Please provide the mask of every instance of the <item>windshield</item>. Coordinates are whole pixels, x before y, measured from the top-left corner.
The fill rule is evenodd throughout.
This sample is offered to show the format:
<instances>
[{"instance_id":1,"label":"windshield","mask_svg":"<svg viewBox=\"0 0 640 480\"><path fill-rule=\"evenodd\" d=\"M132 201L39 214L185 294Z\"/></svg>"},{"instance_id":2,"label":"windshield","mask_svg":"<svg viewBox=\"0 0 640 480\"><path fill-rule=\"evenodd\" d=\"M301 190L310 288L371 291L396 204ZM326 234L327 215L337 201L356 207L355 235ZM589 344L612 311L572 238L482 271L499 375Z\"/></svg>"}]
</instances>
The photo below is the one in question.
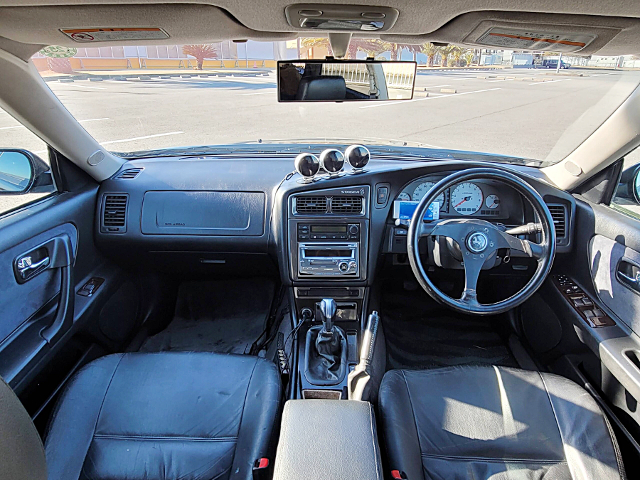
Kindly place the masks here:
<instances>
[{"instance_id":1,"label":"windshield","mask_svg":"<svg viewBox=\"0 0 640 480\"><path fill-rule=\"evenodd\" d=\"M348 55L362 60L369 56L395 60L414 60L419 64L412 100L357 103L278 103L275 70L277 60L301 58L322 58L331 53L326 38L305 38L286 42L225 42L208 45L194 45L82 48L47 47L31 59L50 88L87 131L107 149L116 152L132 152L177 147L259 142L333 142L343 139L352 143L408 145L479 152L540 160L547 164L561 160L587 138L628 96L640 81L640 60L633 56L613 57L580 57L538 52L526 53L504 50L470 49L452 46L390 44L379 40L353 40ZM0 130L2 136L11 130Z\"/></svg>"}]
</instances>

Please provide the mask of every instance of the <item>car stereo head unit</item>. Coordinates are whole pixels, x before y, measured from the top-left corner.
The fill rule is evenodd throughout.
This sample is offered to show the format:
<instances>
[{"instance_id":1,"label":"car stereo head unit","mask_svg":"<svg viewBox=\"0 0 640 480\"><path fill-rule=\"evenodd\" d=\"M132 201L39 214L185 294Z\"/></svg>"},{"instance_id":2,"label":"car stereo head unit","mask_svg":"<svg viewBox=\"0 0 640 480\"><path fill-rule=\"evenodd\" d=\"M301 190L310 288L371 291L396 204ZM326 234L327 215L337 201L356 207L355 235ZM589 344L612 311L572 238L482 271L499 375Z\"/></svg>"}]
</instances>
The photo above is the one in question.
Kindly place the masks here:
<instances>
[{"instance_id":1,"label":"car stereo head unit","mask_svg":"<svg viewBox=\"0 0 640 480\"><path fill-rule=\"evenodd\" d=\"M360 241L360 225L357 223L343 224L339 223L327 224L307 224L299 223L297 226L297 237L299 241L311 240L320 241L349 240Z\"/></svg>"},{"instance_id":2,"label":"car stereo head unit","mask_svg":"<svg viewBox=\"0 0 640 480\"><path fill-rule=\"evenodd\" d=\"M301 277L357 277L359 274L359 243L355 242L335 243L313 242L298 244L298 275Z\"/></svg>"}]
</instances>

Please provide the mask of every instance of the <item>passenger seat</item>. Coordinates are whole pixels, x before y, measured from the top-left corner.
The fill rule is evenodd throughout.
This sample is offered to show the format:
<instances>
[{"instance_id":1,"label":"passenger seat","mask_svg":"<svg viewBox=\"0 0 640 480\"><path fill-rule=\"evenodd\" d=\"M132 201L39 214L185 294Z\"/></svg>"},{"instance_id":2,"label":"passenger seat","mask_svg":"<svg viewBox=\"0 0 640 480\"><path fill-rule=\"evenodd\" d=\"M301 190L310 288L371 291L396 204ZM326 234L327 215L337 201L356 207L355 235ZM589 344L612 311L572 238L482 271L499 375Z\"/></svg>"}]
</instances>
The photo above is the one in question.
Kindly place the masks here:
<instances>
[{"instance_id":1,"label":"passenger seat","mask_svg":"<svg viewBox=\"0 0 640 480\"><path fill-rule=\"evenodd\" d=\"M72 379L62 395L52 417L45 444L48 480L95 479L205 479L222 478L251 480L254 463L262 457L269 457L271 439L280 404L281 390L279 374L275 365L263 359L251 356L182 352L134 353L108 355L88 364Z\"/></svg>"}]
</instances>

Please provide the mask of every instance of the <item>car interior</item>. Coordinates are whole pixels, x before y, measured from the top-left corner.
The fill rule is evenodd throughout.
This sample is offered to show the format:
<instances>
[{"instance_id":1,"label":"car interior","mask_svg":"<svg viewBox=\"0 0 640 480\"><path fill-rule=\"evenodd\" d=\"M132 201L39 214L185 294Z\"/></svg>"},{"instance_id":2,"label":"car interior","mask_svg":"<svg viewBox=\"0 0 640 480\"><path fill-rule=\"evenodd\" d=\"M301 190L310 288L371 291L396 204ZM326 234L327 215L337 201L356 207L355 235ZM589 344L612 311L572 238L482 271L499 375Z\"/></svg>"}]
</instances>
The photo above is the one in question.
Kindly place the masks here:
<instances>
[{"instance_id":1,"label":"car interior","mask_svg":"<svg viewBox=\"0 0 640 480\"><path fill-rule=\"evenodd\" d=\"M436 149L402 143L391 146L358 136L345 109L416 101L418 67L410 61L388 86L390 62L376 58L348 61L348 48L356 40L494 48L519 40L519 51L569 48L583 56L640 54L640 2L520 0L375 1L333 0L294 5L285 0L100 0L0 0L0 107L47 146L42 152L0 145L0 200L28 199L0 214L0 478L16 480L323 479L329 480L532 479L640 479L640 167L624 162L640 144L640 88L637 81L606 115L576 119L587 123L589 134L555 161L464 149ZM343 140L267 142L167 148L161 137L152 151L119 153L94 138L38 73L31 57L46 46L110 45L109 29L118 30L118 45L162 45L295 40L302 36L327 37L333 55L327 59L278 61L278 101L336 112L331 124ZM350 86L343 73L361 71L372 79L365 90ZM566 68L561 56L550 68ZM314 121L303 126L313 138ZM553 109L543 121L553 124Z\"/></svg>"}]
</instances>

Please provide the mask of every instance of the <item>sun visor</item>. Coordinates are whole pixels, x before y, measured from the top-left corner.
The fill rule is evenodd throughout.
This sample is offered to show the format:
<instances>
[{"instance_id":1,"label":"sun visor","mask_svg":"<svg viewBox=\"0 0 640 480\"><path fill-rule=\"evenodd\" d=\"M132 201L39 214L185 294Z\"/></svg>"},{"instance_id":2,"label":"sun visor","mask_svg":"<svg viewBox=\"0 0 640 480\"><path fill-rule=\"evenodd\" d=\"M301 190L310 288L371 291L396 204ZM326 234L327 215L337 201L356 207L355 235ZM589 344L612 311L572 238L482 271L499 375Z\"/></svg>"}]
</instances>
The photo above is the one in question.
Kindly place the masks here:
<instances>
[{"instance_id":1,"label":"sun visor","mask_svg":"<svg viewBox=\"0 0 640 480\"><path fill-rule=\"evenodd\" d=\"M143 41L145 45L162 44L187 44L208 43L226 40L245 40L249 38L260 40L283 40L296 37L294 33L275 33L254 31L240 24L223 10L215 6L187 4L148 4L129 5L120 4L116 5L70 5L27 7L0 7L0 36L20 43L46 45L58 45L71 47L86 46L138 45Z\"/></svg>"},{"instance_id":2,"label":"sun visor","mask_svg":"<svg viewBox=\"0 0 640 480\"><path fill-rule=\"evenodd\" d=\"M619 54L634 53L640 48L640 19L578 15L547 14L487 11L489 12L473 12L459 16L432 33L419 36L412 36L412 42L421 43L425 41L462 44L484 48L560 52L584 55L593 54L613 45ZM386 35L384 40L408 43L410 39L397 35ZM616 42L617 37L622 36L630 41ZM630 39L636 39L635 45Z\"/></svg>"}]
</instances>

